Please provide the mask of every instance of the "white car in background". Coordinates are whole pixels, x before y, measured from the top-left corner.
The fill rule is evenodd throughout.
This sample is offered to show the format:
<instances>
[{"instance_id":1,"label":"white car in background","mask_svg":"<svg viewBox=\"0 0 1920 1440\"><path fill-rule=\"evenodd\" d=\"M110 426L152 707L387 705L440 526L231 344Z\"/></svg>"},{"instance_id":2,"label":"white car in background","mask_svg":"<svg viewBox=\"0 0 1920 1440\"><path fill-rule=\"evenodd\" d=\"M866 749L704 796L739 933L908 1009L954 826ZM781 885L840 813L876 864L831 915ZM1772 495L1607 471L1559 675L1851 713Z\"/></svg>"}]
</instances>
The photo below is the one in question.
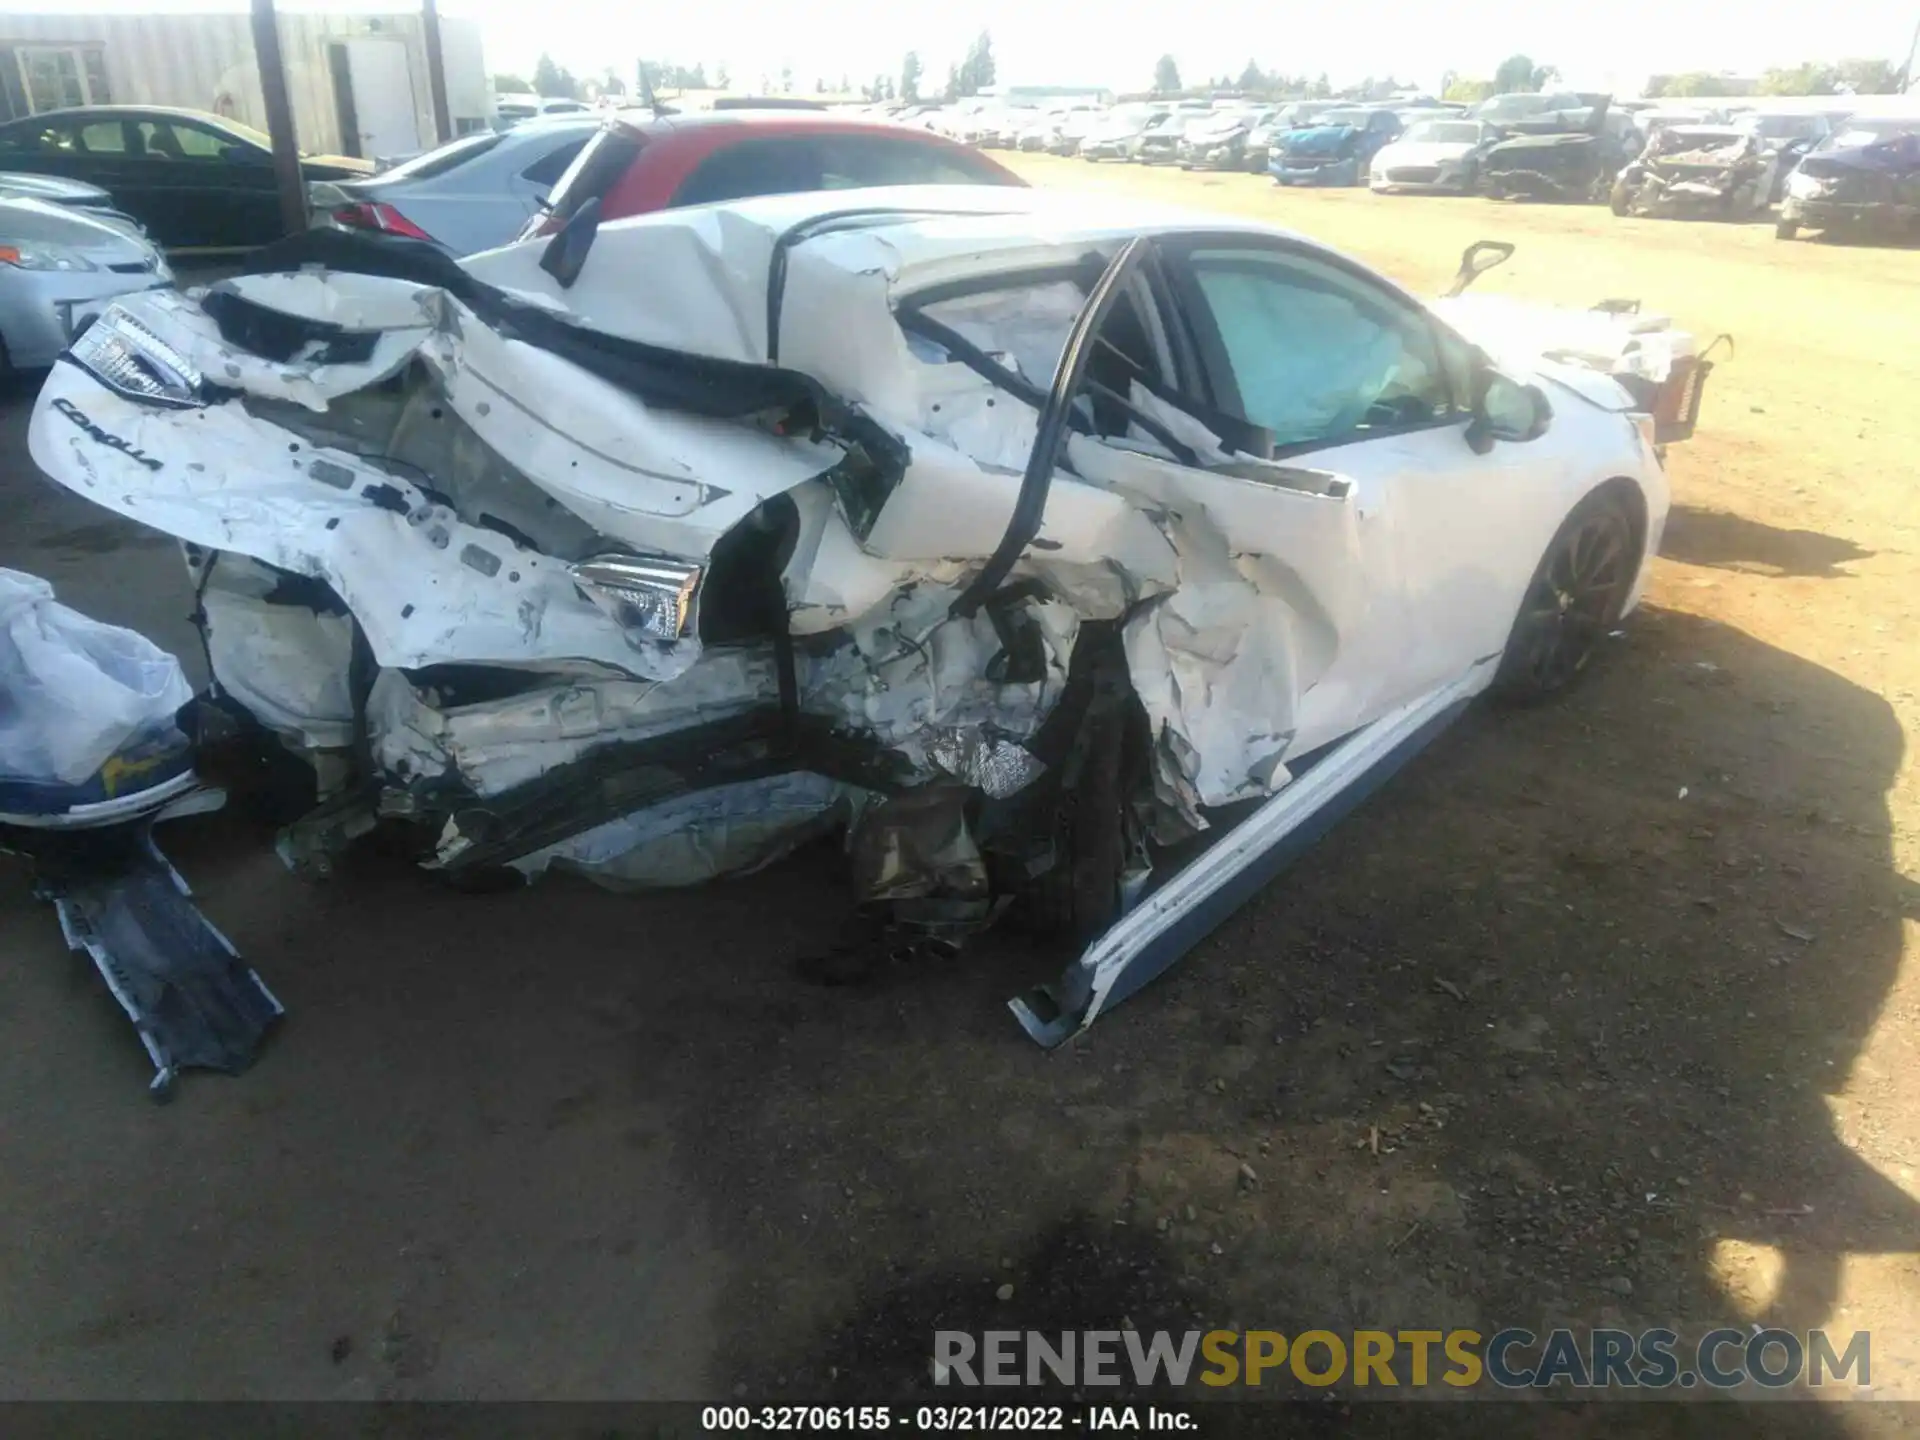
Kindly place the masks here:
<instances>
[{"instance_id":1,"label":"white car in background","mask_svg":"<svg viewBox=\"0 0 1920 1440\"><path fill-rule=\"evenodd\" d=\"M1077 953L1059 982L1013 1002L1030 1035L1053 1045L1139 988L1489 686L1517 700L1557 695L1583 673L1638 597L1669 508L1656 418L1605 371L1645 367L1646 336L1600 316L1495 307L1484 341L1469 297L1440 312L1369 268L1302 237L1242 219L1076 195L973 187L793 194L660 212L453 260L412 252L399 275L303 269L130 298L99 321L48 381L30 423L33 458L58 484L184 542L218 695L267 745L311 764L320 806L281 835L282 856L307 864L385 819L415 826L428 867L475 880L570 867L617 886L679 884L754 867L823 832L846 831L853 898L894 936L948 945L1014 906ZM400 264L375 240L363 271Z\"/></svg>"},{"instance_id":2,"label":"white car in background","mask_svg":"<svg viewBox=\"0 0 1920 1440\"><path fill-rule=\"evenodd\" d=\"M1156 106L1119 107L1100 117L1082 139L1078 152L1081 158L1091 161L1106 160L1129 160L1133 158L1146 131L1167 113L1165 107Z\"/></svg>"},{"instance_id":3,"label":"white car in background","mask_svg":"<svg viewBox=\"0 0 1920 1440\"><path fill-rule=\"evenodd\" d=\"M1477 154L1497 136L1490 126L1469 118L1440 116L1415 120L1401 136L1378 151L1369 165L1369 188L1378 193L1424 192L1470 194L1475 189Z\"/></svg>"},{"instance_id":4,"label":"white car in background","mask_svg":"<svg viewBox=\"0 0 1920 1440\"><path fill-rule=\"evenodd\" d=\"M511 92L497 98L495 106L495 129L506 129L533 119L553 116L591 114L595 107L589 103L565 97L543 97L524 92Z\"/></svg>"}]
</instances>

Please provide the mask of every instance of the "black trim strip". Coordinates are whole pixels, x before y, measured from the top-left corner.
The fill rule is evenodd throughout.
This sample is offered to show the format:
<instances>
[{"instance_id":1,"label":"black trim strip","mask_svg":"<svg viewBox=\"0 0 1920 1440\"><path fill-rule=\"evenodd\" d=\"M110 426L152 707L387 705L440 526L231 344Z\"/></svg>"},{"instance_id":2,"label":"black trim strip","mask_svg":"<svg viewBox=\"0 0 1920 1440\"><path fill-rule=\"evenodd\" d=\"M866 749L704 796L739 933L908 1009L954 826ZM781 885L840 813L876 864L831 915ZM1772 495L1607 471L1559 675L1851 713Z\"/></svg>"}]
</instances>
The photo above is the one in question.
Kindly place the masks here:
<instances>
[{"instance_id":1,"label":"black trim strip","mask_svg":"<svg viewBox=\"0 0 1920 1440\"><path fill-rule=\"evenodd\" d=\"M968 618L998 589L1040 529L1052 475L1066 437L1070 408L1079 391L1092 348L1092 339L1121 294L1124 282L1152 249L1151 240L1137 236L1126 243L1098 281L1067 338L1046 403L1040 413L1035 440L1022 481L1021 490L1005 532L996 550L949 609L953 618Z\"/></svg>"}]
</instances>

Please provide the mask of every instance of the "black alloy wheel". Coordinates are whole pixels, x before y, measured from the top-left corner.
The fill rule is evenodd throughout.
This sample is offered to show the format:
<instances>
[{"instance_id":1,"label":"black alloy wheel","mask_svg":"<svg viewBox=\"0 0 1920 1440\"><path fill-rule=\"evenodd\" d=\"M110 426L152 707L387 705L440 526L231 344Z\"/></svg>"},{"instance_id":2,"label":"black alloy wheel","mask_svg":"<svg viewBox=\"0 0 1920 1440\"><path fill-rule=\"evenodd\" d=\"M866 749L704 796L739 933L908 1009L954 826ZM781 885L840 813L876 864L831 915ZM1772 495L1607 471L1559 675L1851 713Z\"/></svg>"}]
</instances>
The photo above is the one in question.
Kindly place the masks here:
<instances>
[{"instance_id":1,"label":"black alloy wheel","mask_svg":"<svg viewBox=\"0 0 1920 1440\"><path fill-rule=\"evenodd\" d=\"M1620 500L1603 492L1589 497L1570 514L1542 559L1527 590L1501 662L1494 686L1504 698L1522 702L1543 700L1568 688L1588 667L1604 639L1620 618L1636 568L1633 525Z\"/></svg>"}]
</instances>

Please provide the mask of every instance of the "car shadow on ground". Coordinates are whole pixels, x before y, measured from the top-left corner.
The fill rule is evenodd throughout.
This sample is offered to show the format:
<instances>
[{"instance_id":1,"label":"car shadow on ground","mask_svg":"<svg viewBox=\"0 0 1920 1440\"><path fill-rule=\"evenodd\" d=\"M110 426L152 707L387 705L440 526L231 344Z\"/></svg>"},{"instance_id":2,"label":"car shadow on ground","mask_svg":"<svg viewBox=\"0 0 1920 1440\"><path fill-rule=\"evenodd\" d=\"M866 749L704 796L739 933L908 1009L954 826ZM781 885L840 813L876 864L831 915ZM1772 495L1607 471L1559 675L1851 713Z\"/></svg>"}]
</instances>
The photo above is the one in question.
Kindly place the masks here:
<instances>
[{"instance_id":1,"label":"car shadow on ground","mask_svg":"<svg viewBox=\"0 0 1920 1440\"><path fill-rule=\"evenodd\" d=\"M823 990L796 979L795 962L834 938L846 903L832 846L704 891L620 897L561 878L513 895L463 896L371 852L318 888L284 875L264 831L219 815L168 828L167 849L291 1012L259 1064L238 1081L196 1076L166 1113L144 1106L139 1048L84 962L58 963L51 917L0 871L0 950L30 956L0 1013L0 1083L61 1099L15 1129L12 1163L40 1182L6 1198L7 1236L25 1255L0 1320L20 1393L450 1396L926 1397L936 1329L1454 1328L1831 1323L1846 1257L1920 1249L1914 1205L1838 1138L1824 1099L1844 1082L1899 967L1901 936L1886 800L1903 737L1881 699L1821 668L1707 620L1657 611L1641 617L1576 696L1532 711L1479 709L1170 974L1059 1053L1033 1048L1003 1006L1062 958L998 933L953 962L899 962L866 988ZM1490 1433L1480 1407L1373 1406L1343 1381L1310 1423L1393 1434ZM1829 1407L1793 1406L1746 1433L1846 1434ZM1612 1434L1614 1410L1556 1411L1567 1435ZM1636 1418L1636 1433L1691 1433L1665 1412ZM85 1247L58 1238L78 1206L90 1216ZM1773 1265L1761 1290L1741 1256Z\"/></svg>"},{"instance_id":2,"label":"car shadow on ground","mask_svg":"<svg viewBox=\"0 0 1920 1440\"><path fill-rule=\"evenodd\" d=\"M1846 1256L1920 1249L1920 1212L1836 1134L1825 1100L1843 1084L1899 967L1903 883L1892 867L1886 797L1904 742L1885 702L1832 673L1707 620L1659 611L1645 616L1577 697L1521 713L1481 709L1160 983L1064 1052L1042 1057L1014 1036L995 1003L1019 980L1011 948L806 1018L774 999L786 982L764 970L766 1017L732 1008L733 1043L685 1056L707 1101L679 1111L683 1152L739 1265L726 1308L734 1334L758 1337L715 1373L756 1393L927 1395L931 1335L938 1329L1269 1327L1277 1330L1665 1324L1695 1337L1714 1324L1841 1325L1834 1301ZM767 1322L795 1292L824 1304L814 1335ZM1796 1408L1781 1433L1843 1434L1839 1421Z\"/></svg>"},{"instance_id":3,"label":"car shadow on ground","mask_svg":"<svg viewBox=\"0 0 1920 1440\"><path fill-rule=\"evenodd\" d=\"M1661 556L1683 564L1742 570L1764 575L1839 578L1847 574L1840 566L1872 557L1875 552L1844 538L1813 531L1774 527L1730 512L1678 504L1672 508L1661 544Z\"/></svg>"}]
</instances>

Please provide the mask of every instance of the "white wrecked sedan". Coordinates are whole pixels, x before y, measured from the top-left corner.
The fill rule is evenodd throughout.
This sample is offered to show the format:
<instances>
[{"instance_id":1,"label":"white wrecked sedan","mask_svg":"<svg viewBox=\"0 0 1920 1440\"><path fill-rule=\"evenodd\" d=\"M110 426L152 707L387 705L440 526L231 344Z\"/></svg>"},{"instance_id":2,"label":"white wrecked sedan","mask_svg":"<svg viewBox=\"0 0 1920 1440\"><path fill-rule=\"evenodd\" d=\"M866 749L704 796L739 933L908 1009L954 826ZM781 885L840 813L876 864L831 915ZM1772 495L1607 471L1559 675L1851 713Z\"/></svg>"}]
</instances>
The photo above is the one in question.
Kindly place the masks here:
<instances>
[{"instance_id":1,"label":"white wrecked sedan","mask_svg":"<svg viewBox=\"0 0 1920 1440\"><path fill-rule=\"evenodd\" d=\"M1485 689L1543 697L1576 678L1637 595L1669 507L1654 418L1604 368L1522 352L1510 314L1483 351L1466 296L1441 315L1379 274L1299 236L1228 218L1022 192L926 189L766 197L596 225L585 209L559 235L460 262L316 231L279 257L330 262L122 301L54 368L31 422L33 456L62 485L185 542L218 699L313 768L318 807L282 834L282 854L309 866L385 817L419 826L425 865L472 879L571 867L612 885L682 884L761 865L811 836L845 828L856 899L907 933L950 940L1013 908L1079 950L1059 982L1011 1002L1033 1037L1054 1044L1151 979Z\"/></svg>"}]
</instances>

